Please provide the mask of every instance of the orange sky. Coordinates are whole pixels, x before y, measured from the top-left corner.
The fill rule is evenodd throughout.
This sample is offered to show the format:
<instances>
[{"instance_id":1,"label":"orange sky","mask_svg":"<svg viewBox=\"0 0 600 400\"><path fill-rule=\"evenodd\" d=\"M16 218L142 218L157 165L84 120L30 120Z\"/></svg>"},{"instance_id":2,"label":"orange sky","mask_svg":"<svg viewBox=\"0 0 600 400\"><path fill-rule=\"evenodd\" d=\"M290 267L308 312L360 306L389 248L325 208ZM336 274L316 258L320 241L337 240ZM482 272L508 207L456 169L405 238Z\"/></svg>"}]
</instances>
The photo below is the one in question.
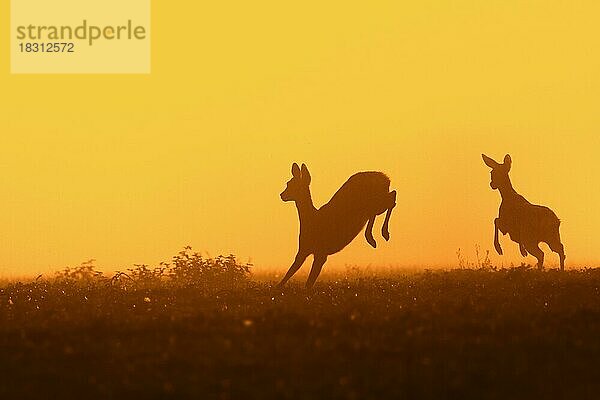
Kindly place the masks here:
<instances>
[{"instance_id":1,"label":"orange sky","mask_svg":"<svg viewBox=\"0 0 600 400\"><path fill-rule=\"evenodd\" d=\"M166 260L186 244L213 255L232 252L255 263L257 269L275 267L285 271L295 254L298 225L295 208L278 197L290 175L291 162L305 162L311 171L314 203L321 206L354 171L379 170L388 173L398 194L398 206L391 217L391 241L385 244L377 231L378 249L372 249L361 236L326 265L456 266L458 247L473 261L475 244L492 251L493 221L499 205L499 194L489 188L489 171L479 156L483 152L499 160L508 152L513 158L512 178L515 188L532 202L549 206L561 217L568 267L598 262L600 219L599 151L600 105L599 2L585 1L572 4L561 1L426 1L416 2L378 1L360 5L339 1L290 3L258 0L254 2L195 4L188 2L153 2L151 75L10 75L9 68L8 29L0 29L0 182L2 189L0 215L0 276L46 272L94 258L106 270ZM502 238L505 256L491 255L497 265L522 262L516 245ZM9 26L8 2L3 2L0 10L1 26ZM547 265L557 265L557 255L547 255Z\"/></svg>"}]
</instances>

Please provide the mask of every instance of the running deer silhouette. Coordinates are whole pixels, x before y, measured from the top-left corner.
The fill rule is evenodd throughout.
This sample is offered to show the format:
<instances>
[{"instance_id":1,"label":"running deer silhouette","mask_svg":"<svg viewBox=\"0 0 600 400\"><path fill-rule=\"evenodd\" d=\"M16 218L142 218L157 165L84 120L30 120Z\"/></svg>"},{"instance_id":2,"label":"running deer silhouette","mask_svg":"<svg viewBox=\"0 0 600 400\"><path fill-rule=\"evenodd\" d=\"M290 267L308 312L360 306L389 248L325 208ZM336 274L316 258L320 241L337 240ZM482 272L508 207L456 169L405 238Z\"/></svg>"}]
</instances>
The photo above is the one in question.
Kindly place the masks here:
<instances>
[{"instance_id":1,"label":"running deer silhouette","mask_svg":"<svg viewBox=\"0 0 600 400\"><path fill-rule=\"evenodd\" d=\"M280 196L284 202L294 201L297 207L300 225L299 246L295 260L278 286L282 287L302 265L309 255L314 254L312 267L305 286L310 289L314 284L328 256L338 252L348 245L360 232L366 223L365 237L368 243L375 248L377 243L373 237L372 230L376 216L386 212L385 219L381 231L384 238L389 241L388 225L392 210L396 204L396 191L389 191L390 179L382 172L360 172L350 177L333 196L329 202L318 209L313 205L310 190L311 176L305 164L300 168L295 162L292 166L292 178Z\"/></svg>"},{"instance_id":2,"label":"running deer silhouette","mask_svg":"<svg viewBox=\"0 0 600 400\"><path fill-rule=\"evenodd\" d=\"M510 235L511 240L519 244L520 252L524 257L530 254L537 258L539 270L543 268L544 254L539 245L540 241L547 243L552 251L558 253L560 260L560 268L564 271L565 254L559 231L560 221L552 210L547 207L532 204L528 201L513 188L508 174L510 170L512 162L510 155L506 155L502 164L495 161L482 153L483 162L492 169L490 186L494 190L498 189L502 199L499 211L499 216L494 221L495 232L494 237L494 246L499 255L503 254L498 237L498 231Z\"/></svg>"}]
</instances>

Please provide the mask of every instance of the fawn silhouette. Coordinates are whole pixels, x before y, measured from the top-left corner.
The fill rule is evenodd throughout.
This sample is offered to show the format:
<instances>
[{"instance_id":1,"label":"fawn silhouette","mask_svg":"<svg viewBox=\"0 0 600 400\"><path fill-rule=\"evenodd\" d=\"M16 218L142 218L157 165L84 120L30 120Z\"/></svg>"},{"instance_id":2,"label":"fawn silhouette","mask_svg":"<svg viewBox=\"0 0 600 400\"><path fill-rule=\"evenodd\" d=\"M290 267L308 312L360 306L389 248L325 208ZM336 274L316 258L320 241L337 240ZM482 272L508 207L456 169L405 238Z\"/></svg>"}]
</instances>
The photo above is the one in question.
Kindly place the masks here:
<instances>
[{"instance_id":1,"label":"fawn silhouette","mask_svg":"<svg viewBox=\"0 0 600 400\"><path fill-rule=\"evenodd\" d=\"M313 205L310 190L311 176L305 164L300 168L295 162L292 166L292 178L280 196L284 202L294 201L298 211L300 228L298 252L292 265L277 287L282 287L302 265L309 255L314 254L312 267L305 286L310 289L314 284L328 256L338 252L348 245L360 232L366 223L365 237L368 243L375 248L377 243L373 237L372 230L376 216L386 212L381 232L384 239L389 240L388 226L392 210L396 204L396 191L389 191L390 179L382 172L360 172L350 177L333 196L329 202L318 209Z\"/></svg>"},{"instance_id":2,"label":"fawn silhouette","mask_svg":"<svg viewBox=\"0 0 600 400\"><path fill-rule=\"evenodd\" d=\"M502 199L499 211L499 216L494 221L495 232L494 237L494 246L499 255L503 254L498 237L498 231L510 235L511 240L519 244L521 254L525 257L529 253L539 260L537 265L539 269L543 269L544 254L539 245L540 241L547 243L552 251L557 253L560 258L560 268L564 271L565 254L559 231L560 221L552 210L547 207L532 204L528 201L513 188L508 174L511 168L512 161L510 155L506 155L502 164L495 161L482 153L483 162L492 169L490 186L494 190L498 189Z\"/></svg>"}]
</instances>

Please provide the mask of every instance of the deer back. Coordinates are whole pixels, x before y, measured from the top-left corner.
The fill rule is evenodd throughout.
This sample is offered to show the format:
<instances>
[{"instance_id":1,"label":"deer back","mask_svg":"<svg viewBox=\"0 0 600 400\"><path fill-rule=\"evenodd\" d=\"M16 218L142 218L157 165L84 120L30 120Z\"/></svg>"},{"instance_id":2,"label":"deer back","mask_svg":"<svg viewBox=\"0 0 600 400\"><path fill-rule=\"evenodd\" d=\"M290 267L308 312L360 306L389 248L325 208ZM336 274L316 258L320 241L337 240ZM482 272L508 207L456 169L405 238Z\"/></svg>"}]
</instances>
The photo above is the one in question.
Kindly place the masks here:
<instances>
[{"instance_id":1,"label":"deer back","mask_svg":"<svg viewBox=\"0 0 600 400\"><path fill-rule=\"evenodd\" d=\"M365 225L368 219L377 213L382 199L388 194L390 182L389 178L384 174L379 172L360 172L350 177L334 195L330 201L318 210L314 228L305 240L326 253L331 254L340 250L350 243L358 234Z\"/></svg>"},{"instance_id":2,"label":"deer back","mask_svg":"<svg viewBox=\"0 0 600 400\"><path fill-rule=\"evenodd\" d=\"M373 209L377 208L382 197L389 192L390 180L386 175L380 172L370 172L360 172L353 175L347 180L333 196L330 201L320 209L332 212L338 212L345 215L351 214L363 214L371 216Z\"/></svg>"},{"instance_id":3,"label":"deer back","mask_svg":"<svg viewBox=\"0 0 600 400\"><path fill-rule=\"evenodd\" d=\"M509 233L511 237L514 241L520 242L529 240L534 242L545 241L553 236L558 228L560 221L554 212L547 207L533 204L528 201L522 196L518 195L515 201L503 201L500 207L499 216L503 233Z\"/></svg>"}]
</instances>

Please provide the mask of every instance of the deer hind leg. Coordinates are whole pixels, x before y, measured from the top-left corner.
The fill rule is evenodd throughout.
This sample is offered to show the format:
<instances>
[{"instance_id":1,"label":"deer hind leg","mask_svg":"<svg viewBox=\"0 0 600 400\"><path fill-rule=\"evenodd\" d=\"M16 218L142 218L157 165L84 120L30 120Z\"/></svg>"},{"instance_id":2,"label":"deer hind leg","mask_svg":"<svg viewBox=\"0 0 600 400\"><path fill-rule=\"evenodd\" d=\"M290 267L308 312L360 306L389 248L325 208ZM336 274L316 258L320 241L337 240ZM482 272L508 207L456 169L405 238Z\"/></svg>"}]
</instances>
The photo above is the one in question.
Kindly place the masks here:
<instances>
[{"instance_id":1,"label":"deer hind leg","mask_svg":"<svg viewBox=\"0 0 600 400\"><path fill-rule=\"evenodd\" d=\"M374 248L376 248L376 242L373 236L373 235L372 231L376 215L373 215L368 221L367 225L365 229L365 237L368 243Z\"/></svg>"},{"instance_id":2,"label":"deer hind leg","mask_svg":"<svg viewBox=\"0 0 600 400\"><path fill-rule=\"evenodd\" d=\"M544 254L542 250L540 249L539 244L540 243L529 243L525 245L526 250L538 260L537 266L541 271L543 268L544 258Z\"/></svg>"},{"instance_id":3,"label":"deer hind leg","mask_svg":"<svg viewBox=\"0 0 600 400\"><path fill-rule=\"evenodd\" d=\"M551 250L559 255L560 261L560 267L561 271L564 271L564 265L566 256L565 255L564 251L564 247L560 240L560 236L557 234L554 240L547 242Z\"/></svg>"},{"instance_id":4,"label":"deer hind leg","mask_svg":"<svg viewBox=\"0 0 600 400\"><path fill-rule=\"evenodd\" d=\"M277 286L279 288L283 287L287 282L298 270L302 265L308 256L308 254L298 252L293 263L282 280L281 281Z\"/></svg>"},{"instance_id":5,"label":"deer hind leg","mask_svg":"<svg viewBox=\"0 0 600 400\"><path fill-rule=\"evenodd\" d=\"M386 215L382 227L381 233L385 240L389 241L390 237L389 230L389 222L393 208L396 206L396 200L397 192L394 190L388 193L389 198Z\"/></svg>"},{"instance_id":6,"label":"deer hind leg","mask_svg":"<svg viewBox=\"0 0 600 400\"><path fill-rule=\"evenodd\" d=\"M323 266L327 259L327 255L315 254L311 270L308 279L306 283L306 288L312 288L318 277L320 273Z\"/></svg>"},{"instance_id":7,"label":"deer hind leg","mask_svg":"<svg viewBox=\"0 0 600 400\"><path fill-rule=\"evenodd\" d=\"M528 255L527 251L524 244L520 243L519 244L519 248L522 256L525 257Z\"/></svg>"}]
</instances>

